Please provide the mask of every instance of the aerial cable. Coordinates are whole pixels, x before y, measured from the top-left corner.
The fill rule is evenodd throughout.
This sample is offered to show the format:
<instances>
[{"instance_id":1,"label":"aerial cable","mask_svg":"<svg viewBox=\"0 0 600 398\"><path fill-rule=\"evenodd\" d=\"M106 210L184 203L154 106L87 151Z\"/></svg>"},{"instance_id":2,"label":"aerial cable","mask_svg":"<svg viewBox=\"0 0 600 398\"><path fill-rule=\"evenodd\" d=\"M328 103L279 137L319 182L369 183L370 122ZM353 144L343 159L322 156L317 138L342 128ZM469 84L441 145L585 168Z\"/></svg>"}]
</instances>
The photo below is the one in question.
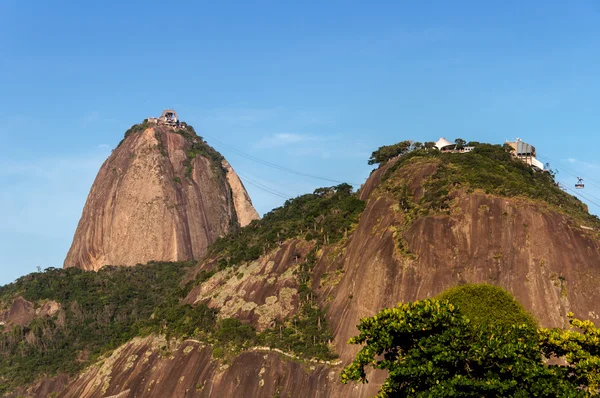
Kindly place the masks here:
<instances>
[{"instance_id":1,"label":"aerial cable","mask_svg":"<svg viewBox=\"0 0 600 398\"><path fill-rule=\"evenodd\" d=\"M595 201L599 202L600 204L600 199L592 195L588 192L582 193L584 192L580 191L577 193L580 195L591 203L599 207L600 207L597 203L594 202ZM593 201L592 202L592 199L595 200Z\"/></svg>"},{"instance_id":2,"label":"aerial cable","mask_svg":"<svg viewBox=\"0 0 600 398\"><path fill-rule=\"evenodd\" d=\"M540 156L540 158L544 158L554 163L551 163L555 165L559 165L555 167L560 171L564 171L565 173L570 175L578 179L579 179L579 175L581 175L585 177L585 180L588 184L600 189L600 185L597 185L593 182L594 180L582 173L578 173L580 174L578 175L573 173L576 173L557 162L555 162L551 159L544 156ZM589 181L591 180L592 182Z\"/></svg>"},{"instance_id":3,"label":"aerial cable","mask_svg":"<svg viewBox=\"0 0 600 398\"><path fill-rule=\"evenodd\" d=\"M259 189L265 192L270 194L287 200L291 198L289 197L274 191L272 191L263 187L262 187L255 183L241 177L240 177L244 183L254 186Z\"/></svg>"},{"instance_id":4,"label":"aerial cable","mask_svg":"<svg viewBox=\"0 0 600 398\"><path fill-rule=\"evenodd\" d=\"M585 181L586 184L594 187L600 189L600 185L590 181L585 175L580 173L579 175L586 177L585 180L580 178L578 175L571 173L558 167L557 169L561 171L565 171L568 174L574 177L578 180Z\"/></svg>"},{"instance_id":5,"label":"aerial cable","mask_svg":"<svg viewBox=\"0 0 600 398\"><path fill-rule=\"evenodd\" d=\"M596 180L593 178L583 173L579 172L576 172L580 174L577 175L573 173L576 173L574 170L570 169L563 165L544 155L539 155L540 158L545 159L551 162L551 163L552 164L560 166L558 168L570 175L577 178L581 176L585 177L586 181L589 182L591 181L597 183L595 184L600 184L600 181ZM593 183L590 184L599 188L600 188L600 186L596 185Z\"/></svg>"},{"instance_id":6,"label":"aerial cable","mask_svg":"<svg viewBox=\"0 0 600 398\"><path fill-rule=\"evenodd\" d=\"M600 208L600 204L597 203L593 201L588 198L584 197L581 193L582 192L577 192L570 189L569 187L565 186L564 188L575 195L586 201L594 205L599 208Z\"/></svg>"},{"instance_id":7,"label":"aerial cable","mask_svg":"<svg viewBox=\"0 0 600 398\"><path fill-rule=\"evenodd\" d=\"M250 178L256 181L261 182L265 185L267 186L272 185L276 185L282 188L283 188L283 192L291 193L291 194L299 196L300 195L304 194L306 192L301 192L298 190L292 188L287 185L273 181L262 178L246 170L245 170L243 174L245 174L246 178Z\"/></svg>"},{"instance_id":8,"label":"aerial cable","mask_svg":"<svg viewBox=\"0 0 600 398\"><path fill-rule=\"evenodd\" d=\"M297 175L330 182L338 184L346 183L346 182L323 177L318 176L291 169L290 168L266 161L248 154L236 149L225 143L213 137L207 135L203 135L211 140L216 142L227 148L234 153L238 155L253 161L264 165L270 167L293 174ZM359 186L362 184L351 183L347 183L354 186Z\"/></svg>"},{"instance_id":9,"label":"aerial cable","mask_svg":"<svg viewBox=\"0 0 600 398\"><path fill-rule=\"evenodd\" d=\"M240 177L244 183L245 182L257 188L261 189L261 190L282 198L288 199L291 197L290 196L278 191L272 189L251 179L245 178L247 177L240 176Z\"/></svg>"},{"instance_id":10,"label":"aerial cable","mask_svg":"<svg viewBox=\"0 0 600 398\"><path fill-rule=\"evenodd\" d=\"M345 183L342 181L336 180L305 173L272 163L255 157L238 150L214 138L210 139L219 143L238 155L253 161L264 165L270 167L293 174L306 177L312 178L335 183L340 184ZM361 184L350 184L356 186Z\"/></svg>"},{"instance_id":11,"label":"aerial cable","mask_svg":"<svg viewBox=\"0 0 600 398\"><path fill-rule=\"evenodd\" d=\"M281 196L283 196L290 197L289 193L285 193L272 188L267 185L263 184L260 182L248 177L241 173L237 173L243 180L248 181L252 183L256 186L258 186L264 189L272 192Z\"/></svg>"}]
</instances>

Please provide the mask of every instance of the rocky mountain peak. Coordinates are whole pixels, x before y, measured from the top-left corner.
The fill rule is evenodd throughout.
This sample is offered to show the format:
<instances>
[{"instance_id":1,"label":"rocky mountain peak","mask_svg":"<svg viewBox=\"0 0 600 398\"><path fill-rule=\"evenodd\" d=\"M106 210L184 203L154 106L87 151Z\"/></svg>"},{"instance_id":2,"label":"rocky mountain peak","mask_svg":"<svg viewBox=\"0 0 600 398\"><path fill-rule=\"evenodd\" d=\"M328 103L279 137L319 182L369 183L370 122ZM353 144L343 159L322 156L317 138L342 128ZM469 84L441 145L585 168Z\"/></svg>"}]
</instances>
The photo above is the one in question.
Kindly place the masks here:
<instances>
[{"instance_id":1,"label":"rocky mountain peak","mask_svg":"<svg viewBox=\"0 0 600 398\"><path fill-rule=\"evenodd\" d=\"M231 230L245 225L259 217L242 183L226 160L195 133L192 127L180 121L174 111L168 110L159 118L152 118L133 126L126 132L123 140L103 164L91 188L70 249L64 263L64 267L77 267L87 270L97 270L104 265L133 265L150 261L181 261L201 258L210 244Z\"/></svg>"}]
</instances>

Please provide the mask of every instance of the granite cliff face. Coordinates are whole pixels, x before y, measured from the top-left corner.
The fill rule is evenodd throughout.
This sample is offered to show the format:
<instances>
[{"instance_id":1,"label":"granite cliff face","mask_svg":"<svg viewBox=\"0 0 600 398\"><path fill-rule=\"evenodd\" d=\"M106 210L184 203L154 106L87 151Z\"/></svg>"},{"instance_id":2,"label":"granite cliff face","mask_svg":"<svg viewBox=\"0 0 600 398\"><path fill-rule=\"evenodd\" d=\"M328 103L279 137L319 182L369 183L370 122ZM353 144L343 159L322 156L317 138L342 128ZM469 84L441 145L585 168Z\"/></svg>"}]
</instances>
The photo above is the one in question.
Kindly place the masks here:
<instances>
[{"instance_id":1,"label":"granite cliff face","mask_svg":"<svg viewBox=\"0 0 600 398\"><path fill-rule=\"evenodd\" d=\"M598 322L600 311L600 291L596 287L600 281L600 242L598 230L591 230L580 220L574 219L541 201L519 197L509 198L459 188L453 193L449 212L417 217L409 221L397 198L390 194L390 187L406 186L414 203L424 196L424 182L436 172L437 164L433 162L413 162L395 171L386 183L381 183L382 176L393 166L392 162L373 173L359 194L368 202L356 230L344 248L344 254L333 261L322 260L317 267L317 275L330 273L336 269L344 269L344 275L338 284L318 288L320 296L329 307L328 314L335 337L336 350L344 362L349 361L356 352L356 348L347 344L348 339L356 334L356 326L360 318L371 316L381 309L405 302L432 297L451 287L467 283L486 283L499 286L507 290L537 318L542 327L564 327L567 320L566 314L570 311L582 318Z\"/></svg>"},{"instance_id":2,"label":"granite cliff face","mask_svg":"<svg viewBox=\"0 0 600 398\"><path fill-rule=\"evenodd\" d=\"M465 283L489 283L508 289L545 327L564 326L567 312L572 311L577 317L599 321L600 309L600 243L597 220L551 205L548 199L533 199L523 195L503 196L453 182L446 210L422 212L406 210L421 203L442 165L438 158L415 158L396 168L396 159L374 171L358 193L365 207L357 223L336 243L318 243L319 228L300 231L298 236L283 240L274 248L262 251L258 259L240 262L231 267L216 267L219 253L210 253L189 274L184 283L193 282L204 271L210 271L209 275L190 289L182 303L193 305L205 304L219 311L219 318L235 318L252 325L259 331L285 324L296 326L290 319L301 311L302 301L326 310L326 319L333 338L329 347L340 357L336 360L318 362L289 351L251 345L226 361L219 359L210 343L190 339L165 342L163 337L154 336L132 340L76 377L60 376L43 380L19 392L26 396L43 397L54 391L60 397L158 397L167 396L200 397L234 396L245 397L301 396L312 397L367 397L375 395L386 374L371 371L366 385L341 385L338 374L359 349L346 343L356 333L359 320L398 303L435 296L450 287ZM312 252L315 256L310 277L310 293L301 288L298 277ZM167 354L163 353L165 345L171 348ZM561 196L566 202L573 198Z\"/></svg>"},{"instance_id":3,"label":"granite cliff face","mask_svg":"<svg viewBox=\"0 0 600 398\"><path fill-rule=\"evenodd\" d=\"M199 138L189 126L175 127L146 122L132 128L121 143L103 164L90 191L70 249L64 262L64 267L77 267L87 270L97 270L104 265L133 265L150 261L174 261L198 259L204 255L208 246L220 236L239 226L244 226L258 216L243 185L231 167L222 157Z\"/></svg>"}]
</instances>

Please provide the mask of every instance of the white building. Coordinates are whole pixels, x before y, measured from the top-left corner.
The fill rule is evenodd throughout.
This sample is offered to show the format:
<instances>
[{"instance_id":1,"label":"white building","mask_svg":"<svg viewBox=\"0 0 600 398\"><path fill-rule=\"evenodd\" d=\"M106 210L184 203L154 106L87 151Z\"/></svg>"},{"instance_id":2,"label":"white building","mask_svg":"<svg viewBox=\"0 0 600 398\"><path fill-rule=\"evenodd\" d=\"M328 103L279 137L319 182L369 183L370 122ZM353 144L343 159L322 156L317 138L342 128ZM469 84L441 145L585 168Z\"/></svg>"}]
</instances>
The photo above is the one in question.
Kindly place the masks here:
<instances>
[{"instance_id":1,"label":"white building","mask_svg":"<svg viewBox=\"0 0 600 398\"><path fill-rule=\"evenodd\" d=\"M544 171L544 167L543 163L536 158L536 152L535 147L529 144L524 142L518 137L515 142L506 142L506 144L510 145L513 150L513 155L522 161L536 169L540 171Z\"/></svg>"},{"instance_id":2,"label":"white building","mask_svg":"<svg viewBox=\"0 0 600 398\"><path fill-rule=\"evenodd\" d=\"M439 150L443 152L464 153L472 151L475 148L472 146L465 146L459 149L456 149L456 144L454 143L449 142L448 140L443 137L442 137L435 143L435 147Z\"/></svg>"}]
</instances>

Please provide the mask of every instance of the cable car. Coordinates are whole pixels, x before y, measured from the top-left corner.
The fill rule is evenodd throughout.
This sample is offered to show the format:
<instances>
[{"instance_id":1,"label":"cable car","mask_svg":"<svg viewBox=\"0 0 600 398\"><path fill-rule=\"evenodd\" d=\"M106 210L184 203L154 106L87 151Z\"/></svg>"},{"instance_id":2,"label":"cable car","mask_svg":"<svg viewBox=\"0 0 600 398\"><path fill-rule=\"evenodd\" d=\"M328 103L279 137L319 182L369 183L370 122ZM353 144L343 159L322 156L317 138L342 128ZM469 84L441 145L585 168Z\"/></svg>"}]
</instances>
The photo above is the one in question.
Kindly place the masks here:
<instances>
[{"instance_id":1,"label":"cable car","mask_svg":"<svg viewBox=\"0 0 600 398\"><path fill-rule=\"evenodd\" d=\"M578 177L577 176L578 181L575 185L575 188L578 189L582 189L584 188L583 179Z\"/></svg>"}]
</instances>

